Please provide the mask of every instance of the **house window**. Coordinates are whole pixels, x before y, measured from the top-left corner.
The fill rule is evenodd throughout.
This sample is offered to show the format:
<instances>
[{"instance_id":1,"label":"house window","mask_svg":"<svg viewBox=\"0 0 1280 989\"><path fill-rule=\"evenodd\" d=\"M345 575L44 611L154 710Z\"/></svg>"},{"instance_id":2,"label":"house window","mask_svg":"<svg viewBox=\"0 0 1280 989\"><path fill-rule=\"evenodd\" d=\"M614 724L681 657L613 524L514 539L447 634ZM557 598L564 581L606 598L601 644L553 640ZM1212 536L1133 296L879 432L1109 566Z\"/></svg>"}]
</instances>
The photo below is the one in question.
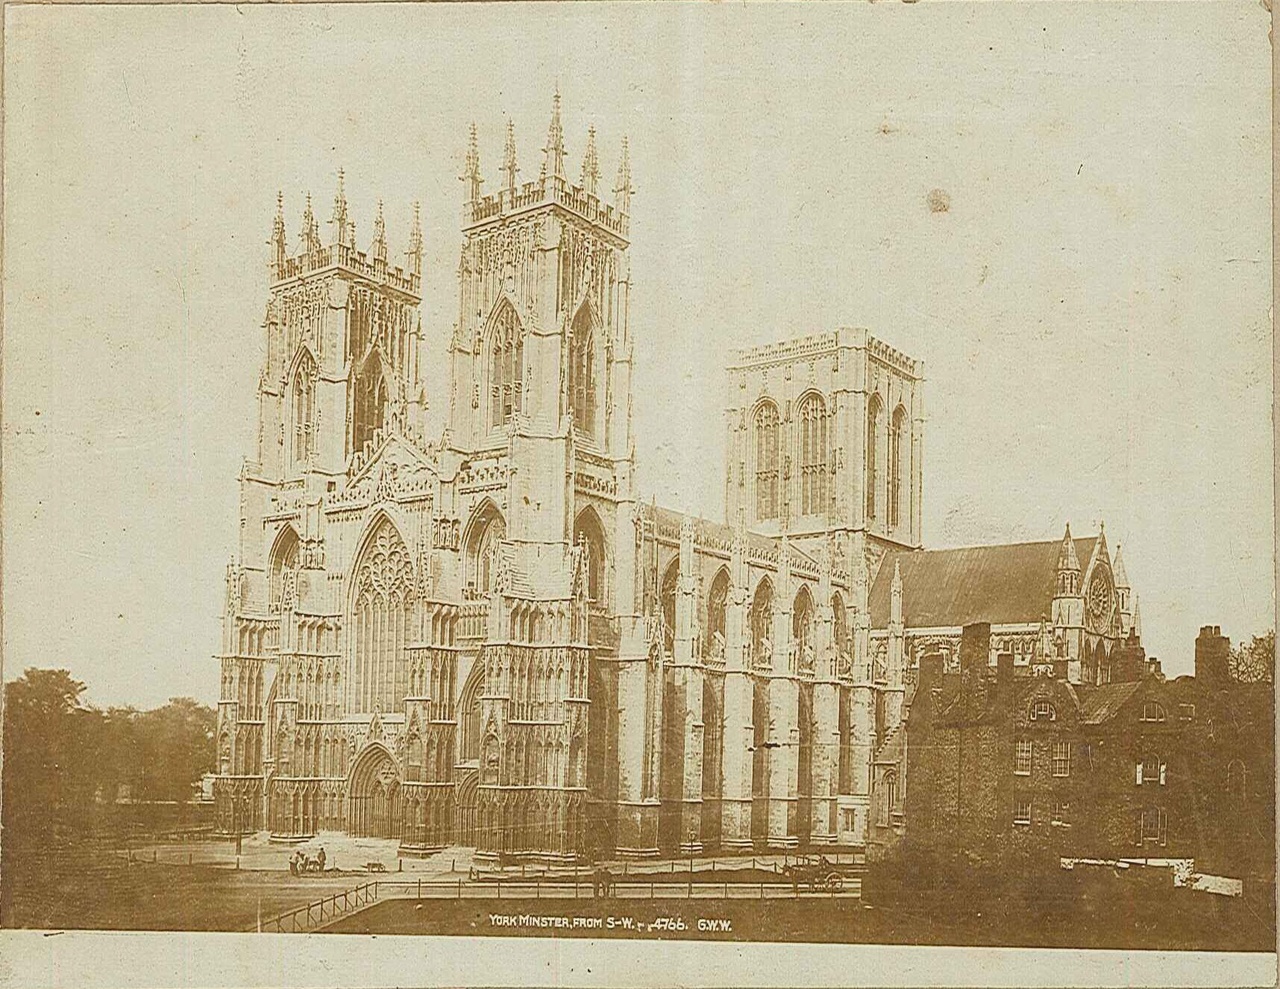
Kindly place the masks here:
<instances>
[{"instance_id":1,"label":"house window","mask_svg":"<svg viewBox=\"0 0 1280 989\"><path fill-rule=\"evenodd\" d=\"M1032 768L1032 742L1027 739L1018 739L1015 746L1015 762L1014 773L1020 775L1030 775Z\"/></svg>"},{"instance_id":2,"label":"house window","mask_svg":"<svg viewBox=\"0 0 1280 989\"><path fill-rule=\"evenodd\" d=\"M1137 763L1136 770L1136 784L1141 785L1145 783L1164 785L1166 778L1166 764L1156 755L1148 754L1145 758Z\"/></svg>"},{"instance_id":3,"label":"house window","mask_svg":"<svg viewBox=\"0 0 1280 989\"><path fill-rule=\"evenodd\" d=\"M885 775L886 797L886 803L891 813L897 807L898 801L898 778L896 772L890 772Z\"/></svg>"},{"instance_id":4,"label":"house window","mask_svg":"<svg viewBox=\"0 0 1280 989\"><path fill-rule=\"evenodd\" d=\"M1066 777L1070 775L1070 761L1071 747L1069 742L1059 741L1054 743L1052 768L1053 776L1058 777Z\"/></svg>"},{"instance_id":5,"label":"house window","mask_svg":"<svg viewBox=\"0 0 1280 989\"><path fill-rule=\"evenodd\" d=\"M1155 842L1162 846L1167 844L1167 819L1166 812L1161 808L1146 808L1139 813L1138 830L1138 844L1144 844L1148 842Z\"/></svg>"},{"instance_id":6,"label":"house window","mask_svg":"<svg viewBox=\"0 0 1280 989\"><path fill-rule=\"evenodd\" d=\"M1023 797L1015 798L1013 817L1014 825L1030 826L1032 818L1032 804L1030 798Z\"/></svg>"},{"instance_id":7,"label":"house window","mask_svg":"<svg viewBox=\"0 0 1280 989\"><path fill-rule=\"evenodd\" d=\"M1181 720L1192 720L1195 716L1195 704L1183 703L1179 705L1179 716Z\"/></svg>"},{"instance_id":8,"label":"house window","mask_svg":"<svg viewBox=\"0 0 1280 989\"><path fill-rule=\"evenodd\" d=\"M1052 812L1051 825L1059 827L1070 827L1070 806L1069 802L1059 801L1054 801Z\"/></svg>"},{"instance_id":9,"label":"house window","mask_svg":"<svg viewBox=\"0 0 1280 989\"><path fill-rule=\"evenodd\" d=\"M1051 721L1056 720L1056 711L1053 705L1047 700L1036 700L1032 705L1029 716L1031 721Z\"/></svg>"},{"instance_id":10,"label":"house window","mask_svg":"<svg viewBox=\"0 0 1280 989\"><path fill-rule=\"evenodd\" d=\"M1166 720L1164 708L1158 703L1154 701L1149 700L1144 703L1141 717L1141 721L1146 722L1162 722Z\"/></svg>"}]
</instances>

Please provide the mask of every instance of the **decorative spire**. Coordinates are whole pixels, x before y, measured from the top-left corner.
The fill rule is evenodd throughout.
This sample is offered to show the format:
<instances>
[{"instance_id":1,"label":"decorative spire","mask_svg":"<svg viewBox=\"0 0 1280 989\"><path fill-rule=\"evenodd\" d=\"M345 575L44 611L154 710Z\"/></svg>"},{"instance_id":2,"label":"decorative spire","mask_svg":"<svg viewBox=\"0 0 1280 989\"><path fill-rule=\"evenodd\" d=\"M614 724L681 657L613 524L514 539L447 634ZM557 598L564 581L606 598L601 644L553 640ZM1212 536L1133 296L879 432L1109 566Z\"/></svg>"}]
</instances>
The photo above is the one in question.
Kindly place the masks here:
<instances>
[{"instance_id":1,"label":"decorative spire","mask_svg":"<svg viewBox=\"0 0 1280 989\"><path fill-rule=\"evenodd\" d=\"M890 622L900 624L903 620L903 583L900 568L900 561L895 558L893 575L891 586Z\"/></svg>"},{"instance_id":2,"label":"decorative spire","mask_svg":"<svg viewBox=\"0 0 1280 989\"><path fill-rule=\"evenodd\" d=\"M273 222L272 233L269 243L272 247L272 262L278 271L284 266L287 256L286 232L283 211L283 195L281 190L277 192L277 208Z\"/></svg>"},{"instance_id":3,"label":"decorative spire","mask_svg":"<svg viewBox=\"0 0 1280 989\"><path fill-rule=\"evenodd\" d=\"M421 271L423 251L423 246L420 216L420 203L416 201L413 204L413 215L409 239L409 246L407 252L409 269L412 274L420 275Z\"/></svg>"},{"instance_id":4,"label":"decorative spire","mask_svg":"<svg viewBox=\"0 0 1280 989\"><path fill-rule=\"evenodd\" d=\"M629 148L627 136L623 136L616 184L614 190L616 207L623 213L629 214L630 201L634 191L631 182L631 171L629 157Z\"/></svg>"},{"instance_id":5,"label":"decorative spire","mask_svg":"<svg viewBox=\"0 0 1280 989\"><path fill-rule=\"evenodd\" d=\"M596 132L594 126L589 126L587 144L582 165L582 186L587 193L594 196L598 194L598 190L600 171L598 154L596 144Z\"/></svg>"},{"instance_id":6,"label":"decorative spire","mask_svg":"<svg viewBox=\"0 0 1280 989\"><path fill-rule=\"evenodd\" d=\"M1115 585L1117 589L1124 590L1130 589L1130 583L1123 560L1121 550L1121 545L1117 543L1116 553L1112 565Z\"/></svg>"},{"instance_id":7,"label":"decorative spire","mask_svg":"<svg viewBox=\"0 0 1280 989\"><path fill-rule=\"evenodd\" d=\"M335 228L335 242L340 245L351 246L354 232L353 227L350 223L345 192L344 170L339 167L337 189L335 195L332 222Z\"/></svg>"},{"instance_id":8,"label":"decorative spire","mask_svg":"<svg viewBox=\"0 0 1280 989\"><path fill-rule=\"evenodd\" d=\"M385 232L385 224L383 208L383 201L379 198L374 225L374 235L370 250L371 254L375 260L379 260L385 263L387 259L387 246Z\"/></svg>"},{"instance_id":9,"label":"decorative spire","mask_svg":"<svg viewBox=\"0 0 1280 989\"><path fill-rule=\"evenodd\" d=\"M1066 527L1058 558L1057 571L1057 596L1074 596L1079 594L1080 588L1080 564L1070 529L1069 522Z\"/></svg>"},{"instance_id":10,"label":"decorative spire","mask_svg":"<svg viewBox=\"0 0 1280 989\"><path fill-rule=\"evenodd\" d=\"M1069 524L1067 524L1060 550L1057 570L1062 571L1070 571L1079 572L1080 566Z\"/></svg>"},{"instance_id":11,"label":"decorative spire","mask_svg":"<svg viewBox=\"0 0 1280 989\"><path fill-rule=\"evenodd\" d=\"M565 151L561 118L561 99L557 85L553 98L553 110L548 133L547 144L544 150L543 176L549 175L554 178L564 179L564 165Z\"/></svg>"},{"instance_id":12,"label":"decorative spire","mask_svg":"<svg viewBox=\"0 0 1280 989\"><path fill-rule=\"evenodd\" d=\"M504 147L502 168L505 178L505 186L509 196L514 194L517 187L516 176L519 170L517 162L514 123L509 119L507 123L507 133Z\"/></svg>"},{"instance_id":13,"label":"decorative spire","mask_svg":"<svg viewBox=\"0 0 1280 989\"><path fill-rule=\"evenodd\" d=\"M480 200L480 187L483 181L480 174L480 163L478 147L477 126L473 121L470 126L468 148L464 165L464 171L461 178L466 184L467 203L474 203Z\"/></svg>"},{"instance_id":14,"label":"decorative spire","mask_svg":"<svg viewBox=\"0 0 1280 989\"><path fill-rule=\"evenodd\" d=\"M318 225L313 209L311 195L308 191L306 198L306 204L303 217L301 237L301 245L304 252L309 254L319 250L321 246Z\"/></svg>"},{"instance_id":15,"label":"decorative spire","mask_svg":"<svg viewBox=\"0 0 1280 989\"><path fill-rule=\"evenodd\" d=\"M1131 632L1135 638L1141 639L1141 620L1139 599L1136 593L1133 596L1133 610L1131 622Z\"/></svg>"}]
</instances>

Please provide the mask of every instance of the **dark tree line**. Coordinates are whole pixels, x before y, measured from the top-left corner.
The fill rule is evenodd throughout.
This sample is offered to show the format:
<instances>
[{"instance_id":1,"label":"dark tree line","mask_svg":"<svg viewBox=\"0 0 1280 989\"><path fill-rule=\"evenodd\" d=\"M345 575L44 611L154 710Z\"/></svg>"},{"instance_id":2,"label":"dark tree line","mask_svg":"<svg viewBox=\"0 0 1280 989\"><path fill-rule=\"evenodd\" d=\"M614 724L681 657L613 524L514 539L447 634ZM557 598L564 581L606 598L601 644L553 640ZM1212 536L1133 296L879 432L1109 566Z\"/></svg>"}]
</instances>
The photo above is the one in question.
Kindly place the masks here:
<instances>
[{"instance_id":1,"label":"dark tree line","mask_svg":"<svg viewBox=\"0 0 1280 989\"><path fill-rule=\"evenodd\" d=\"M109 823L105 810L122 797L135 802L186 802L193 797L193 784L214 767L216 710L187 697L174 698L161 707L144 711L129 707L96 708L83 702L85 684L73 678L67 670L28 668L20 678L4 685L2 809L5 842L39 839L63 827L77 829Z\"/></svg>"}]
</instances>

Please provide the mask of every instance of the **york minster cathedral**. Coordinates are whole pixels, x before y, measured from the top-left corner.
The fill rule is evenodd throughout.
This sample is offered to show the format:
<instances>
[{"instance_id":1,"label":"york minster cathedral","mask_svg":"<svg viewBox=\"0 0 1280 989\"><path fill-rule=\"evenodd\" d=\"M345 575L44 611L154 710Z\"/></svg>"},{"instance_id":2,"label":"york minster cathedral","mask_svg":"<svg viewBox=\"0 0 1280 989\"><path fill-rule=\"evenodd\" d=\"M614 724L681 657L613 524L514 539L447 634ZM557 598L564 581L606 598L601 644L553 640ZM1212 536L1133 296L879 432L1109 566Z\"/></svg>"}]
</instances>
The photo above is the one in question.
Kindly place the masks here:
<instances>
[{"instance_id":1,"label":"york minster cathedral","mask_svg":"<svg viewBox=\"0 0 1280 989\"><path fill-rule=\"evenodd\" d=\"M357 245L340 175L326 240L309 200L294 238L278 205L271 236L257 449L241 468L239 549L226 574L215 792L218 828L295 840L329 830L397 839L406 855L452 846L552 861L867 842L875 790L888 827L901 826L895 745L921 656L942 653L953 664L964 623L992 622L992 652L1011 652L1024 673L1103 683L1111 651L1138 627L1136 600L1104 536L927 552L921 546L922 364L861 329L836 328L738 353L726 371L724 522L685 516L635 488L632 361L660 359L643 327L632 326L629 245L632 182L625 140L607 192L593 129L571 180L557 94L536 180L519 183L515 130L508 124L496 191L485 193L474 127L464 166L456 322L425 332L419 317L423 248L416 206L403 266L391 264L381 204L366 245ZM422 369L445 354L450 381L444 430L428 436Z\"/></svg>"}]
</instances>

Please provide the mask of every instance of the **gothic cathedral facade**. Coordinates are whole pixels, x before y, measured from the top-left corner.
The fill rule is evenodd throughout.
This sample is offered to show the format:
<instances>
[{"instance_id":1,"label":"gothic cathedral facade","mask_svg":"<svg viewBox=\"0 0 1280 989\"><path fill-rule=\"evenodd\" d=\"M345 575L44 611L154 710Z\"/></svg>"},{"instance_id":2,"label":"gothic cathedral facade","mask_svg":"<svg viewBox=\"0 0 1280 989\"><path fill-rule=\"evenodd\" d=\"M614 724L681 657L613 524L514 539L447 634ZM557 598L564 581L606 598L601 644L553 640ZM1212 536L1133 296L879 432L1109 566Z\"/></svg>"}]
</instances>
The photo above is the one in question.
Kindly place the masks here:
<instances>
[{"instance_id":1,"label":"gothic cathedral facade","mask_svg":"<svg viewBox=\"0 0 1280 989\"><path fill-rule=\"evenodd\" d=\"M911 669L896 562L883 628L873 633L870 595L884 560L921 547L922 365L861 330L843 329L747 350L728 369L726 523L688 517L645 500L633 485L632 364L635 351L654 357L630 319L630 166L624 141L611 198L603 195L594 131L588 133L579 182L569 180L558 95L537 180L520 183L513 129L508 125L498 190L484 194L474 127L465 164L457 318L447 345L450 387L444 431L428 437L422 370L432 354L419 319L423 250L416 206L405 266L391 265L380 204L368 250L358 249L340 177L327 244L308 200L297 248L290 249L280 208L273 225L257 452L241 469L239 549L227 572L214 801L219 829L296 840L328 829L397 839L407 855L454 845L554 860L866 841L875 755L900 722Z\"/></svg>"}]
</instances>

